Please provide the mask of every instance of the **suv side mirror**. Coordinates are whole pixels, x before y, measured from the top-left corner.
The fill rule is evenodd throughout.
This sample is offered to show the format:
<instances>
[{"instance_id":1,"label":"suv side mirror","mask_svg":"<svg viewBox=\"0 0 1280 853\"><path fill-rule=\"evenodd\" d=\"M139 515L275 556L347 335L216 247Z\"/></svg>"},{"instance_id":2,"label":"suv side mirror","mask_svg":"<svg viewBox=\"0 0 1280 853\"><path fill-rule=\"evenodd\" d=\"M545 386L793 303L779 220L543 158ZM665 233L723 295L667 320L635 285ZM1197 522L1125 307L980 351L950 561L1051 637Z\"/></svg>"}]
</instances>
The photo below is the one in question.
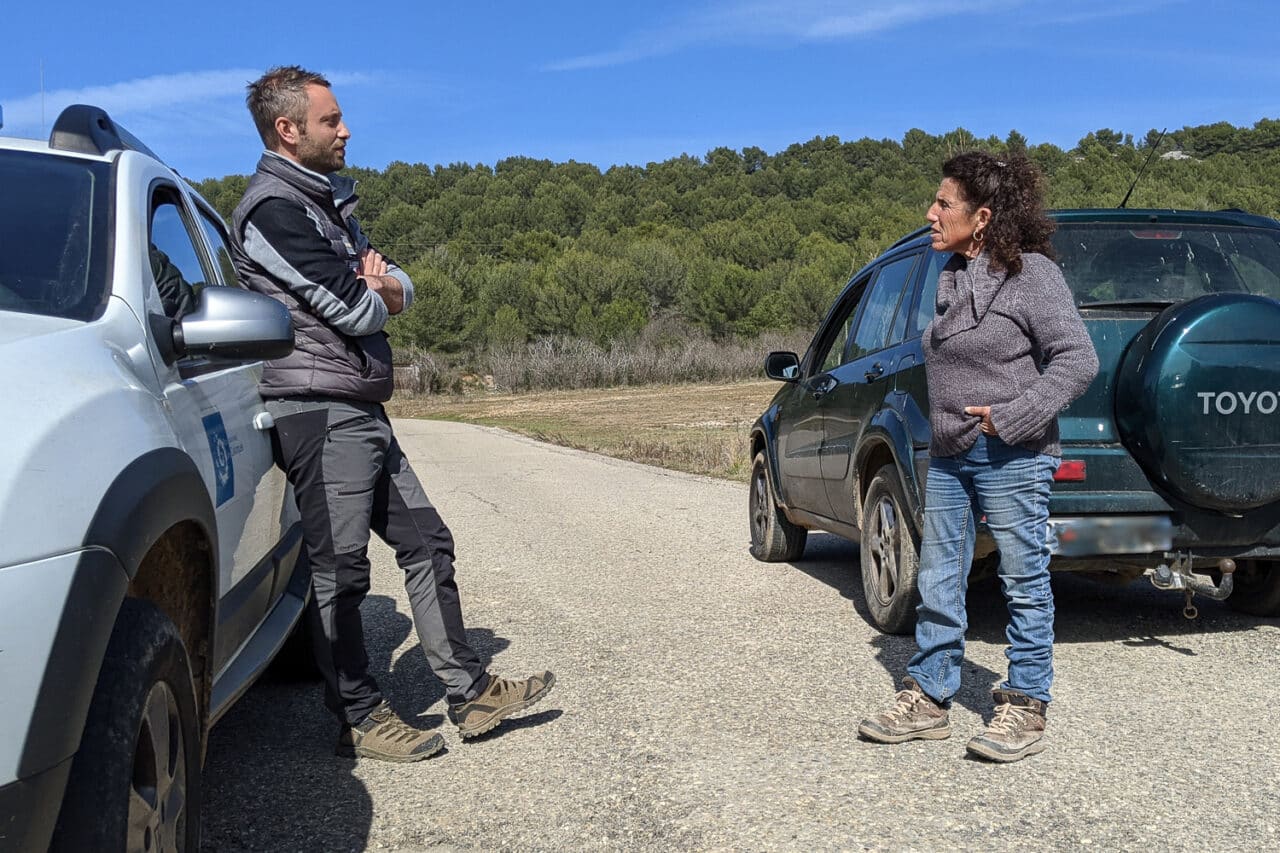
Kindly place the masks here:
<instances>
[{"instance_id":1,"label":"suv side mirror","mask_svg":"<svg viewBox=\"0 0 1280 853\"><path fill-rule=\"evenodd\" d=\"M775 351L768 354L765 361L764 368L766 376L772 379L785 382L793 382L798 380L800 376L799 360L796 354L792 352Z\"/></svg>"},{"instance_id":2,"label":"suv side mirror","mask_svg":"<svg viewBox=\"0 0 1280 853\"><path fill-rule=\"evenodd\" d=\"M196 306L172 326L173 350L178 357L199 356L246 361L280 358L289 354L294 348L293 326L288 309L280 302L263 295L231 287L205 286L200 290Z\"/></svg>"}]
</instances>

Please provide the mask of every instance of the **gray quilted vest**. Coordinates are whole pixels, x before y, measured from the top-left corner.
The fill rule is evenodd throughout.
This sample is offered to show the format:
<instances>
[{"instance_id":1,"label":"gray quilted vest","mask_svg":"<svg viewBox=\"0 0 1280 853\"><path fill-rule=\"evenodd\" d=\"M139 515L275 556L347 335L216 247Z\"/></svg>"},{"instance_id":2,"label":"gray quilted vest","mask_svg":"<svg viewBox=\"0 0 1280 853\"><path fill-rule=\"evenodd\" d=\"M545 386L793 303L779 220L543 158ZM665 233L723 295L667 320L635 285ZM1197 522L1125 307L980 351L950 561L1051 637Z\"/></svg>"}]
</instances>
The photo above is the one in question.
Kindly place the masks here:
<instances>
[{"instance_id":1,"label":"gray quilted vest","mask_svg":"<svg viewBox=\"0 0 1280 853\"><path fill-rule=\"evenodd\" d=\"M357 337L349 336L328 325L243 250L244 229L252 211L267 198L287 198L304 206L320 224L339 261L355 266L358 262L356 241L348 222L357 203L349 179L342 178L341 210L335 200L334 185L293 166L278 157L264 153L233 216L232 254L237 271L245 286L280 301L289 309L295 329L295 349L288 357L266 361L259 391L268 398L314 395L379 402L390 399L393 389L391 348L384 332Z\"/></svg>"}]
</instances>

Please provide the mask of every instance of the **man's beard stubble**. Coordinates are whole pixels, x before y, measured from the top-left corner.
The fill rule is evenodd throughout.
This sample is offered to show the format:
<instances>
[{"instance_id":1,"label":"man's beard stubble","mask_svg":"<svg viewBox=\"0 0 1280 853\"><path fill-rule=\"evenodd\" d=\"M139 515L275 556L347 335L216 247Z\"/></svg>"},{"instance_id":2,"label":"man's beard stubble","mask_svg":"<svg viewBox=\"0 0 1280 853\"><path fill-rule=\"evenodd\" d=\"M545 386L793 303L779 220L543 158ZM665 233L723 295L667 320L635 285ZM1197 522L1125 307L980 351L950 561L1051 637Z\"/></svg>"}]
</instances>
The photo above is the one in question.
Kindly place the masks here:
<instances>
[{"instance_id":1,"label":"man's beard stubble","mask_svg":"<svg viewBox=\"0 0 1280 853\"><path fill-rule=\"evenodd\" d=\"M326 175L340 170L345 164L344 152L315 143L304 130L300 135L300 144L298 150L298 158L302 165L312 171Z\"/></svg>"}]
</instances>

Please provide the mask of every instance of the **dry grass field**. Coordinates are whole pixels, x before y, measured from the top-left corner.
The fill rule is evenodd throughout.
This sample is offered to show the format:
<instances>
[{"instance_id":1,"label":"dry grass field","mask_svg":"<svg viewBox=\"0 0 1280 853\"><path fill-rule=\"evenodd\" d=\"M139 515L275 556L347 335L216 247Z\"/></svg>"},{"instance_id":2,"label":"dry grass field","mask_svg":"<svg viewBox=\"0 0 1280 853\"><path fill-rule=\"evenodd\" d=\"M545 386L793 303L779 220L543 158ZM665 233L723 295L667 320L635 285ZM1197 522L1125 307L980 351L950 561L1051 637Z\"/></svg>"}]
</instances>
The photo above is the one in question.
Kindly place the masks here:
<instances>
[{"instance_id":1,"label":"dry grass field","mask_svg":"<svg viewBox=\"0 0 1280 853\"><path fill-rule=\"evenodd\" d=\"M480 394L465 396L397 396L387 407L391 416L452 420L496 426L549 442L672 469L743 481L748 479L747 437L751 424L765 408L780 385L772 380L715 384L650 386L529 393L512 395Z\"/></svg>"}]
</instances>

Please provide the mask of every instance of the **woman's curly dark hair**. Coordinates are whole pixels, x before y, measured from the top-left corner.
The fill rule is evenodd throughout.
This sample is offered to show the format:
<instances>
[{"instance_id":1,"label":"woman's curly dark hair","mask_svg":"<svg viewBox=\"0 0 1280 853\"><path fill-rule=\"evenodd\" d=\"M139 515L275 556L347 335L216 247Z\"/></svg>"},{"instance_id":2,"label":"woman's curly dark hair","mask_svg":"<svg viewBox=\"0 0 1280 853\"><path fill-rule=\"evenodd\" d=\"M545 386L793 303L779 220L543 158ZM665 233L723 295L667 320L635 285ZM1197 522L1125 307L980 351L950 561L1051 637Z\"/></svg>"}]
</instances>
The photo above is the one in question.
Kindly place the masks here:
<instances>
[{"instance_id":1,"label":"woman's curly dark hair","mask_svg":"<svg viewBox=\"0 0 1280 853\"><path fill-rule=\"evenodd\" d=\"M1044 181L1041 171L1023 154L1009 154L999 158L987 152L971 151L954 156L943 164L943 176L957 181L962 196L971 211L984 206L991 210L991 219L983 235L983 247L990 255L992 269L1015 275L1022 270L1021 252L1038 253L1053 259L1054 255L1050 238L1056 226L1044 211Z\"/></svg>"}]
</instances>

